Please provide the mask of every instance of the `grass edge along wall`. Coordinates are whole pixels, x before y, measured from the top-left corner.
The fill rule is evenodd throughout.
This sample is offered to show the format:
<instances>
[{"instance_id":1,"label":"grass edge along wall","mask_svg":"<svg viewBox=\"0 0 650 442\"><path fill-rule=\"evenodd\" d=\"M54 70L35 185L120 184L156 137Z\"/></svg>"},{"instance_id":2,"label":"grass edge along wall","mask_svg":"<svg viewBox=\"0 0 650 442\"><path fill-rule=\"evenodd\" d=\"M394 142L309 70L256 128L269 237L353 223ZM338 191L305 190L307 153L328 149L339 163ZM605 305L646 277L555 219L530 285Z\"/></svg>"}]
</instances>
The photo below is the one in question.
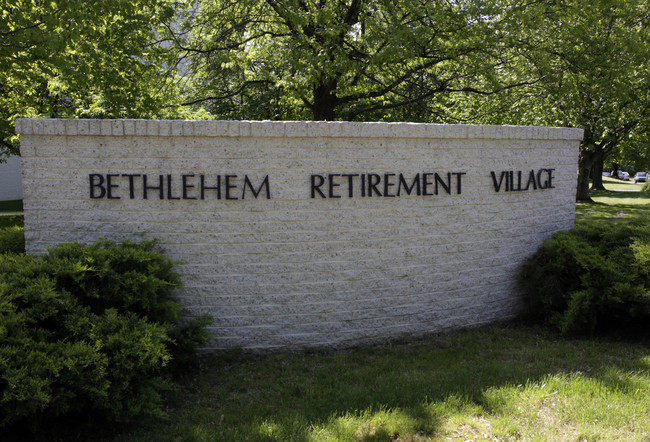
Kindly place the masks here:
<instances>
[{"instance_id":1,"label":"grass edge along wall","mask_svg":"<svg viewBox=\"0 0 650 442\"><path fill-rule=\"evenodd\" d=\"M477 325L513 316L521 305L514 278L518 267L553 232L574 227L577 156L583 130L564 128L396 123L19 119L15 127L21 136L26 246L28 253L40 253L57 243L73 241L91 243L98 239L158 239L160 248L179 263L185 286L179 296L192 314L210 313L215 317L209 349L239 347L258 350L312 346L342 346Z\"/></svg>"}]
</instances>

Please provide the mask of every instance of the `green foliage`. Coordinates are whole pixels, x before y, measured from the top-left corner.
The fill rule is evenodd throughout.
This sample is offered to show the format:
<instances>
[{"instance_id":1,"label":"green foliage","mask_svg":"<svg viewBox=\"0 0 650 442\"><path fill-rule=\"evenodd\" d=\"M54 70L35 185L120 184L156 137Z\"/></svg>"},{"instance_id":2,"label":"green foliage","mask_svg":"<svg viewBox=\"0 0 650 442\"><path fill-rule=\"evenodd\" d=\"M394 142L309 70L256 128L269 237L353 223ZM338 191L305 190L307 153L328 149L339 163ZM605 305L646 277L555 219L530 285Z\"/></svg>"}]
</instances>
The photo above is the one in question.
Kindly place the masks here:
<instances>
[{"instance_id":1,"label":"green foliage","mask_svg":"<svg viewBox=\"0 0 650 442\"><path fill-rule=\"evenodd\" d=\"M174 20L174 2L169 0L98 0L91 2L79 0L67 0L63 2L38 2L19 0L7 0L0 7L0 34L3 40L0 49L0 158L4 152L17 153L17 137L14 132L14 120L20 117L150 118L176 116L174 107L165 106L175 98L175 72L165 69L169 64L169 52L162 43L165 33L163 24Z\"/></svg>"},{"instance_id":2,"label":"green foliage","mask_svg":"<svg viewBox=\"0 0 650 442\"><path fill-rule=\"evenodd\" d=\"M16 226L22 227L24 223L24 219L23 215L2 215L0 218L0 228Z\"/></svg>"},{"instance_id":3,"label":"green foliage","mask_svg":"<svg viewBox=\"0 0 650 442\"><path fill-rule=\"evenodd\" d=\"M10 226L5 228L0 227L0 254L5 253L24 253L25 249L24 230L22 226Z\"/></svg>"},{"instance_id":4,"label":"green foliage","mask_svg":"<svg viewBox=\"0 0 650 442\"><path fill-rule=\"evenodd\" d=\"M94 418L116 422L127 422L142 416L163 417L161 394L173 386L168 377L174 358L179 362L191 360L196 348L207 341L206 324L210 322L208 317L187 320L181 317L180 306L172 291L181 284L168 258L154 251L152 242L114 244L102 240L93 246L85 247L75 244L62 245L41 258L23 255L0 255L0 404L0 427L15 424L28 425L37 431L58 417L93 414Z\"/></svg>"},{"instance_id":5,"label":"green foliage","mask_svg":"<svg viewBox=\"0 0 650 442\"><path fill-rule=\"evenodd\" d=\"M598 222L585 223L571 231L559 232L546 242L523 267L520 274L520 283L527 293L529 304L529 314L556 327L564 333L588 333L612 331L643 331L650 319L650 221L641 217L609 224Z\"/></svg>"},{"instance_id":6,"label":"green foliage","mask_svg":"<svg viewBox=\"0 0 650 442\"><path fill-rule=\"evenodd\" d=\"M646 192L650 192L650 181L647 181L643 186L641 189L641 191Z\"/></svg>"},{"instance_id":7,"label":"green foliage","mask_svg":"<svg viewBox=\"0 0 650 442\"><path fill-rule=\"evenodd\" d=\"M511 61L515 54L504 55L503 49L509 45L500 29L501 23L496 19L498 2L490 0L412 2L402 0L369 2L349 1L246 0L238 2L223 0L205 0L197 7L195 2L188 1L188 13L183 27L186 32L178 34L175 42L191 73L186 79L190 103L203 105L211 112L221 118L348 120L405 120L431 121L436 116L429 106L434 96L463 91L490 93L502 87L497 71L499 66Z\"/></svg>"},{"instance_id":8,"label":"green foliage","mask_svg":"<svg viewBox=\"0 0 650 442\"><path fill-rule=\"evenodd\" d=\"M524 87L509 89L505 93L479 100L474 97L462 97L466 115L483 115L480 121L495 124L526 124L582 128L585 132L580 148L577 200L589 200L589 177L592 167L597 176L601 174L603 161L610 157L642 166L647 160L650 113L650 49L648 45L650 25L647 3L634 0L593 0L586 8L583 1L571 0L559 2L530 2L505 10L507 35L521 40L518 50L524 54L516 63L505 65L500 75L532 80ZM526 39L518 37L519 33L530 34Z\"/></svg>"}]
</instances>

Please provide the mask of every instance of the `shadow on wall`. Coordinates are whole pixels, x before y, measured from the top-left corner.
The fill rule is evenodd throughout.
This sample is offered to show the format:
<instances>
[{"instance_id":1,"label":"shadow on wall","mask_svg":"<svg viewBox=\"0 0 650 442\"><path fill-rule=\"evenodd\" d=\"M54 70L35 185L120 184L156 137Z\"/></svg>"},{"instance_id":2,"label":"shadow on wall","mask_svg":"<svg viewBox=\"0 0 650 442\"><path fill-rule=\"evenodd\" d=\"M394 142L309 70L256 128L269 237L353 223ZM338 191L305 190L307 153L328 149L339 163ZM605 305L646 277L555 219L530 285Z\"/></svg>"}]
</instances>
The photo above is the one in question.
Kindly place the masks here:
<instances>
[{"instance_id":1,"label":"shadow on wall","mask_svg":"<svg viewBox=\"0 0 650 442\"><path fill-rule=\"evenodd\" d=\"M21 170L21 158L18 156L9 156L5 163L0 163L0 201L20 200L23 196Z\"/></svg>"}]
</instances>

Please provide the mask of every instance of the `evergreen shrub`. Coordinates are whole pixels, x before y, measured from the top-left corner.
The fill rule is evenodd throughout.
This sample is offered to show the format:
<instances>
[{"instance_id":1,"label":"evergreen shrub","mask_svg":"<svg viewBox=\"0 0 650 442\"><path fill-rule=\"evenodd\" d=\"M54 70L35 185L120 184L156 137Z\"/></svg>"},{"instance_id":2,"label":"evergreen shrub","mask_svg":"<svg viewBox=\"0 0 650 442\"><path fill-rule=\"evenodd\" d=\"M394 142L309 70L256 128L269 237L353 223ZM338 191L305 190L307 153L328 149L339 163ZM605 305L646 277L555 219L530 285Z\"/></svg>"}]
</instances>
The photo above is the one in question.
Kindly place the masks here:
<instances>
[{"instance_id":1,"label":"evergreen shrub","mask_svg":"<svg viewBox=\"0 0 650 442\"><path fill-rule=\"evenodd\" d=\"M24 230L22 226L10 226L8 227L0 228L0 253L24 253L25 249Z\"/></svg>"},{"instance_id":2,"label":"evergreen shrub","mask_svg":"<svg viewBox=\"0 0 650 442\"><path fill-rule=\"evenodd\" d=\"M528 312L532 317L556 327L565 334L589 334L605 332L647 332L647 326L650 322L650 221L638 218L611 223L603 222L589 222L570 231L558 232L550 238L522 268L519 275L519 282L527 294Z\"/></svg>"},{"instance_id":3,"label":"evergreen shrub","mask_svg":"<svg viewBox=\"0 0 650 442\"><path fill-rule=\"evenodd\" d=\"M140 417L163 417L162 393L172 387L171 369L189 361L195 356L197 348L207 342L210 333L204 327L212 321L206 316L187 320L173 291L182 284L170 260L162 254L154 251L152 242L135 243L127 241L119 245L102 240L94 245L65 244L51 250L43 257L0 253L0 427L20 425L37 430L51 424L58 417L89 415L107 422L127 422Z\"/></svg>"}]
</instances>

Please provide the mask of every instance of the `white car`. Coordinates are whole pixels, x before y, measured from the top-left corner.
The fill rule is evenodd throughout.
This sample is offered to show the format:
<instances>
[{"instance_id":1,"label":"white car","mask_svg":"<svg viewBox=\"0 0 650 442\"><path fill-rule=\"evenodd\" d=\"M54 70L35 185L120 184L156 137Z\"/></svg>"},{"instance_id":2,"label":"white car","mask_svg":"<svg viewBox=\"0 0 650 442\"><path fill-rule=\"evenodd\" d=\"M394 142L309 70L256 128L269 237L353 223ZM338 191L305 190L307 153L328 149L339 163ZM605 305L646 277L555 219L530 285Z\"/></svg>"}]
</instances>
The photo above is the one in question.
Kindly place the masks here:
<instances>
[{"instance_id":1,"label":"white car","mask_svg":"<svg viewBox=\"0 0 650 442\"><path fill-rule=\"evenodd\" d=\"M629 181L629 174L630 173L619 170L618 173L618 179L624 180L625 181ZM617 176L613 173L615 172L613 170L611 176L615 177Z\"/></svg>"},{"instance_id":2,"label":"white car","mask_svg":"<svg viewBox=\"0 0 650 442\"><path fill-rule=\"evenodd\" d=\"M647 173L645 172L637 172L634 177L634 181L635 183L642 182L646 182L647 180Z\"/></svg>"}]
</instances>

